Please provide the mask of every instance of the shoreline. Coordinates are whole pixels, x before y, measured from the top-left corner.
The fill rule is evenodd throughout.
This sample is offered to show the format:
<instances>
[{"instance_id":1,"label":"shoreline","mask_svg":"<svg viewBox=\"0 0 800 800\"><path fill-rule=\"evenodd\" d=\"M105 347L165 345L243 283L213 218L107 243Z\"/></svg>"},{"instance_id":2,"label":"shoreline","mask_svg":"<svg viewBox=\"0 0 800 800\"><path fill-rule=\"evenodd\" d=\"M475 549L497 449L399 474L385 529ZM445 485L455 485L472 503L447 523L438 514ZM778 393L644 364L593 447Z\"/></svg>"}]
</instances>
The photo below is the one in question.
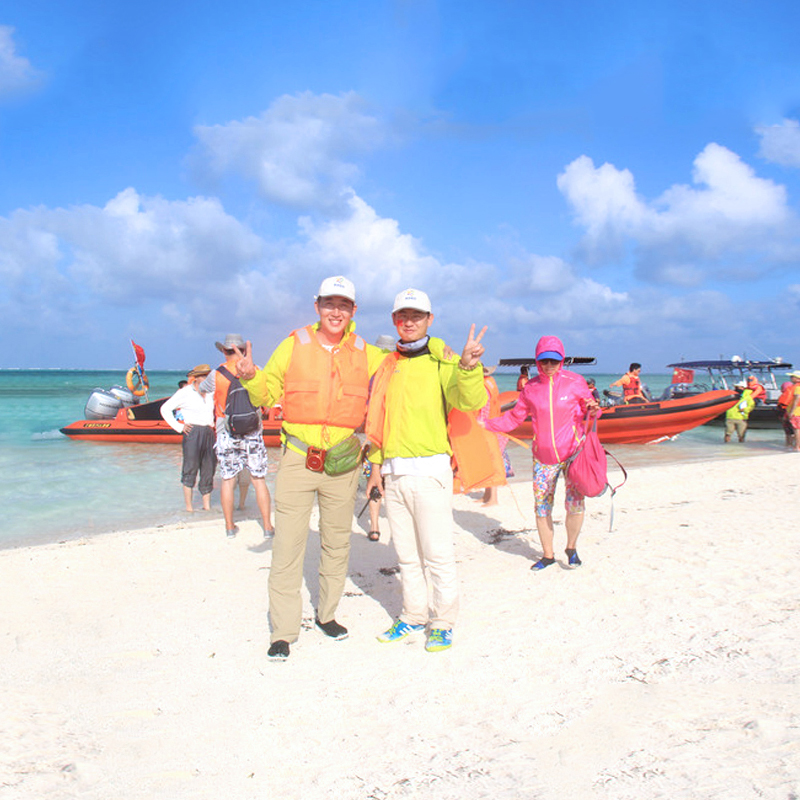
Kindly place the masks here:
<instances>
[{"instance_id":1,"label":"shoreline","mask_svg":"<svg viewBox=\"0 0 800 800\"><path fill-rule=\"evenodd\" d=\"M751 431L745 444L721 445L721 432L703 429L686 432L672 441L642 445L610 445L607 450L617 457L627 471L662 466L756 458L768 454L782 454L788 452L777 439L778 431ZM209 517L197 510L192 517L184 511L179 478L179 457L174 464L163 476L174 489L174 504L165 510L146 513L144 522L111 520L99 521L87 512L89 523L83 527L71 526L62 530L50 532L51 522L46 533L15 533L9 536L0 537L0 551L30 546L37 546L139 529L189 525L207 520L223 522L219 500L219 482L217 478L212 500L212 513ZM509 451L516 476L509 481L513 484L529 481L531 474L530 450L509 442ZM251 491L244 514L236 510L237 522L257 519L258 514L254 498ZM270 448L270 471L267 477L270 492L274 491L274 478L279 455L279 448ZM612 486L621 481L621 473L613 460L609 458L609 476ZM356 501L356 514L364 504L363 485ZM85 530L91 525L92 531Z\"/></svg>"},{"instance_id":2,"label":"shoreline","mask_svg":"<svg viewBox=\"0 0 800 800\"><path fill-rule=\"evenodd\" d=\"M706 797L783 798L799 793L800 757L795 736L800 720L800 608L796 595L799 548L795 517L800 491L794 460L768 456L634 469L615 499L615 530L608 532L609 498L587 500L587 519L578 546L585 565L575 571L564 568L563 501L556 501L556 565L537 575L529 570L540 549L532 527L530 486L500 487L500 506L483 509L475 495L455 497L456 544L462 600L452 651L426 654L419 639L383 646L374 639L400 611L399 585L384 517L380 544L354 535L347 585L336 617L351 630L348 640L333 643L313 627L318 536L310 535L305 569L303 629L287 663L268 663L267 582L271 543L262 541L257 523L245 524L236 540L207 522L113 533L68 542L0 551L0 603L6 683L2 705L8 738L0 756L0 780L11 799L230 797L239 800L272 796L302 800L420 797L654 800ZM769 551L759 541L769 524Z\"/></svg>"}]
</instances>

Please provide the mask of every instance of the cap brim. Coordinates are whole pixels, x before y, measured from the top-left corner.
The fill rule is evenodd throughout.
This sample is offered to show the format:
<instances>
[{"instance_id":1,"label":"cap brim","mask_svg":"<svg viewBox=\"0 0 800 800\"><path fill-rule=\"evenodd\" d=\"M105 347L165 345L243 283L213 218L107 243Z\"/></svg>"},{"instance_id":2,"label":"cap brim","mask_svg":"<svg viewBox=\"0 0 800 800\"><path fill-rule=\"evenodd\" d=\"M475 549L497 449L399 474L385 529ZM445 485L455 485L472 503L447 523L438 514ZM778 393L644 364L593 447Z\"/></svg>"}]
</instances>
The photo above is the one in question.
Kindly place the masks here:
<instances>
[{"instance_id":1,"label":"cap brim","mask_svg":"<svg viewBox=\"0 0 800 800\"><path fill-rule=\"evenodd\" d=\"M554 351L546 351L536 355L536 361L547 359L562 361L564 360L564 356L561 354Z\"/></svg>"}]
</instances>

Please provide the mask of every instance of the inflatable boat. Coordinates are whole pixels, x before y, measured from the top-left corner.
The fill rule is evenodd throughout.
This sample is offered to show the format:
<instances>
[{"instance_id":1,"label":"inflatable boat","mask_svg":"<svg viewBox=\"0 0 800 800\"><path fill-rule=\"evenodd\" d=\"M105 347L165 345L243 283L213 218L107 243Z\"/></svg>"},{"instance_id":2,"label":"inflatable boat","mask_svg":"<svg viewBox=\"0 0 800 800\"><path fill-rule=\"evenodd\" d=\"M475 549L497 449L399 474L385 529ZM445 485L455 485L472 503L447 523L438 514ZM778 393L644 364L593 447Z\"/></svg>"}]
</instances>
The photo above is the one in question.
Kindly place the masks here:
<instances>
[{"instance_id":1,"label":"inflatable boat","mask_svg":"<svg viewBox=\"0 0 800 800\"><path fill-rule=\"evenodd\" d=\"M126 405L109 390L96 389L90 397L85 410L86 417L60 429L62 433L73 439L82 441L151 444L176 444L181 442L182 436L170 427L160 414L160 407L169 398L162 398L151 402ZM278 406L262 411L264 440L267 447L280 446L281 410Z\"/></svg>"},{"instance_id":2,"label":"inflatable boat","mask_svg":"<svg viewBox=\"0 0 800 800\"><path fill-rule=\"evenodd\" d=\"M737 393L729 390L713 390L689 396L672 399L661 399L650 402L604 407L598 422L598 435L602 443L648 443L663 440L704 424L730 408L738 399ZM516 403L519 393L513 390L500 393L501 408L505 411ZM511 432L513 436L524 439L532 437L531 421L528 417L518 428Z\"/></svg>"}]
</instances>

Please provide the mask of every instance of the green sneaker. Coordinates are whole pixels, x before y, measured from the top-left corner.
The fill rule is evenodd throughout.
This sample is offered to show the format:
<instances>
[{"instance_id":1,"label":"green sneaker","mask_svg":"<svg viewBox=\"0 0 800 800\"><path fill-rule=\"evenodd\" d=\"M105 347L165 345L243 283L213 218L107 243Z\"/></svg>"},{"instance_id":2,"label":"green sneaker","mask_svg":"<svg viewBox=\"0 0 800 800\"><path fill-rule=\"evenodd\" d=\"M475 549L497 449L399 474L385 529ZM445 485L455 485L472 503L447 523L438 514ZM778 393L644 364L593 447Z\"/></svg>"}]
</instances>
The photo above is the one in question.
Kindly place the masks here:
<instances>
[{"instance_id":1,"label":"green sneaker","mask_svg":"<svg viewBox=\"0 0 800 800\"><path fill-rule=\"evenodd\" d=\"M378 641L385 643L397 641L405 638L411 634L423 631L425 626L420 624L410 624L398 619L387 631L377 636Z\"/></svg>"},{"instance_id":2,"label":"green sneaker","mask_svg":"<svg viewBox=\"0 0 800 800\"><path fill-rule=\"evenodd\" d=\"M452 647L452 629L431 628L425 648L429 652L438 652Z\"/></svg>"}]
</instances>

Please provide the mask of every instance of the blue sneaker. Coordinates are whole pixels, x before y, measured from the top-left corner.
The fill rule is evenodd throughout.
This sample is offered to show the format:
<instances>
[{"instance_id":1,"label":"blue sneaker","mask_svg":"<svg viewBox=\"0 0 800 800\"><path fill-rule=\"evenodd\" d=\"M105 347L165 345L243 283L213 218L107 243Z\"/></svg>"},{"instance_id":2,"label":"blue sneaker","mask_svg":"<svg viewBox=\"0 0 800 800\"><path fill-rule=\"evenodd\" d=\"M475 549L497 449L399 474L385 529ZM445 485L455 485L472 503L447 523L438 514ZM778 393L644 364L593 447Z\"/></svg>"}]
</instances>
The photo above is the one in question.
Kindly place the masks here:
<instances>
[{"instance_id":1,"label":"blue sneaker","mask_svg":"<svg viewBox=\"0 0 800 800\"><path fill-rule=\"evenodd\" d=\"M410 624L398 619L387 631L377 636L378 641L385 643L402 640L411 634L417 633L423 631L425 626L420 624Z\"/></svg>"},{"instance_id":2,"label":"blue sneaker","mask_svg":"<svg viewBox=\"0 0 800 800\"><path fill-rule=\"evenodd\" d=\"M431 628L425 648L429 652L438 652L452 647L452 629Z\"/></svg>"},{"instance_id":3,"label":"blue sneaker","mask_svg":"<svg viewBox=\"0 0 800 800\"><path fill-rule=\"evenodd\" d=\"M580 566L582 562L577 553L576 549L566 549L565 552L568 558L568 563L570 567L575 567Z\"/></svg>"},{"instance_id":4,"label":"blue sneaker","mask_svg":"<svg viewBox=\"0 0 800 800\"><path fill-rule=\"evenodd\" d=\"M551 558L541 557L537 562L532 565L531 570L538 571L542 570L551 565L555 563L555 559Z\"/></svg>"}]
</instances>

